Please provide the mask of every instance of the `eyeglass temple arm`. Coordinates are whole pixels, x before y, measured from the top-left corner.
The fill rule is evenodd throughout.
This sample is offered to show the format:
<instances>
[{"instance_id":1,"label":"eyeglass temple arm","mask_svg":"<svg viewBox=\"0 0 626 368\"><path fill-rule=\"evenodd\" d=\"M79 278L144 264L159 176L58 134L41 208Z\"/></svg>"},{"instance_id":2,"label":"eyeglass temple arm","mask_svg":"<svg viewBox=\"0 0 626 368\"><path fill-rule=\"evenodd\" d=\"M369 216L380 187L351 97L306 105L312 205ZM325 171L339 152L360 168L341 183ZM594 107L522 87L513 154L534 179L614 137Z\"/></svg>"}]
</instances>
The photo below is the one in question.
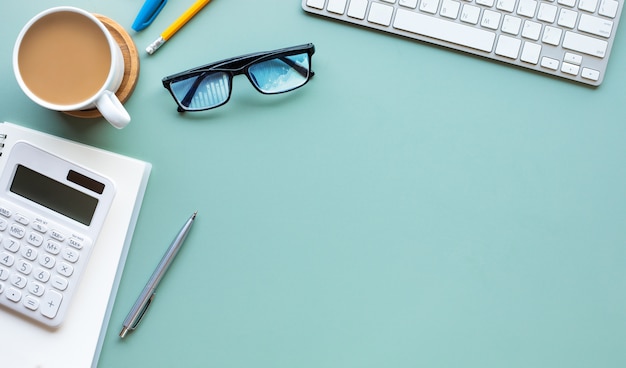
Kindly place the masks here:
<instances>
[{"instance_id":1,"label":"eyeglass temple arm","mask_svg":"<svg viewBox=\"0 0 626 368\"><path fill-rule=\"evenodd\" d=\"M197 91L198 88L201 82L206 74L206 72L204 72L195 79L194 82L180 103L185 106L189 105L190 102L193 97ZM179 108L179 112L183 112L184 110Z\"/></svg>"},{"instance_id":2,"label":"eyeglass temple arm","mask_svg":"<svg viewBox=\"0 0 626 368\"><path fill-rule=\"evenodd\" d=\"M310 74L312 77L315 73L311 70L296 63L292 60L286 57L283 56L279 58L279 59L291 67L298 72L301 76L306 77Z\"/></svg>"}]
</instances>

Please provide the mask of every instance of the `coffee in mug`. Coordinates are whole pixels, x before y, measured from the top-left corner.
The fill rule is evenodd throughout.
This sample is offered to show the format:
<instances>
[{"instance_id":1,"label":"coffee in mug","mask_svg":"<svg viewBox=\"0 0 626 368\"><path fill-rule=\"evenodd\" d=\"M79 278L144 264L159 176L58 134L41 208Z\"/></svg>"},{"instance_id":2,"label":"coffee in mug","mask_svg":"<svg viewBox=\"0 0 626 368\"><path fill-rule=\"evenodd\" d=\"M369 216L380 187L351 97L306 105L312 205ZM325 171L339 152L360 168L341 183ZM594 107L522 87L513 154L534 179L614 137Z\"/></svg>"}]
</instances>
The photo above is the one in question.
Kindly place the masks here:
<instances>
[{"instance_id":1,"label":"coffee in mug","mask_svg":"<svg viewBox=\"0 0 626 368\"><path fill-rule=\"evenodd\" d=\"M81 9L70 7L56 7L45 11L37 15L26 24L16 42L13 59L14 72L22 90L35 102L50 109L60 111L72 111L97 108L106 120L119 129L130 122L130 117L115 94L122 81L124 70L124 60L119 46L106 28L95 16Z\"/></svg>"}]
</instances>

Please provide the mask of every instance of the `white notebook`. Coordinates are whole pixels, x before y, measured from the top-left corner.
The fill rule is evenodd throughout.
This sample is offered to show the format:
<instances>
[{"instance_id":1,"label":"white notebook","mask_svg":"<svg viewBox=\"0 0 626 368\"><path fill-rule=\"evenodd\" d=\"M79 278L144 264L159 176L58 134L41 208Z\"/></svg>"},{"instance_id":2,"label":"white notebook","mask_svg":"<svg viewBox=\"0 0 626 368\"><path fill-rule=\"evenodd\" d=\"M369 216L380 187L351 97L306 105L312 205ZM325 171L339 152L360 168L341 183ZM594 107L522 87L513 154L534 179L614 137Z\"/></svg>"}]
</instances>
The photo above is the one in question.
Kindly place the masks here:
<instances>
[{"instance_id":1,"label":"white notebook","mask_svg":"<svg viewBox=\"0 0 626 368\"><path fill-rule=\"evenodd\" d=\"M149 163L5 122L0 124L0 154L0 173L4 170L9 154L16 143L23 141L57 156L98 173L112 181L115 187L115 195L105 219L99 236L95 241L93 249L81 280L68 308L63 323L56 329L46 328L5 308L0 308L0 349L3 353L1 366L6 367L40 368L83 367L96 366L134 229L151 169Z\"/></svg>"}]
</instances>

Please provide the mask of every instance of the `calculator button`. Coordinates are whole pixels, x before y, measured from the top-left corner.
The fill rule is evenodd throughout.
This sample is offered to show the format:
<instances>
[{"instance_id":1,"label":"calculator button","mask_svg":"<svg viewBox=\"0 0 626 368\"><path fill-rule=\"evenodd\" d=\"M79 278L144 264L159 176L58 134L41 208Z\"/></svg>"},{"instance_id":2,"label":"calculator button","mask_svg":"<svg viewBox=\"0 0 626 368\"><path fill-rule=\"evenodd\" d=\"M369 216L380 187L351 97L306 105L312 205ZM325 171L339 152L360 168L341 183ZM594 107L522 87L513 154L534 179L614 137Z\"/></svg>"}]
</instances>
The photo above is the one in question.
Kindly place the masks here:
<instances>
[{"instance_id":1,"label":"calculator button","mask_svg":"<svg viewBox=\"0 0 626 368\"><path fill-rule=\"evenodd\" d=\"M0 215L4 216L5 217L10 217L11 215L11 211L8 209L4 207L0 207Z\"/></svg>"},{"instance_id":2,"label":"calculator button","mask_svg":"<svg viewBox=\"0 0 626 368\"><path fill-rule=\"evenodd\" d=\"M27 296L26 296L23 302L24 306L29 309L32 310L36 310L39 306L39 300L29 295Z\"/></svg>"},{"instance_id":3,"label":"calculator button","mask_svg":"<svg viewBox=\"0 0 626 368\"><path fill-rule=\"evenodd\" d=\"M25 234L25 228L21 226L16 224L12 224L9 229L9 233L13 236L19 239L23 238Z\"/></svg>"},{"instance_id":4,"label":"calculator button","mask_svg":"<svg viewBox=\"0 0 626 368\"><path fill-rule=\"evenodd\" d=\"M41 233L43 233L47 232L47 226L43 223L40 221L35 221L31 226L33 229Z\"/></svg>"},{"instance_id":5,"label":"calculator button","mask_svg":"<svg viewBox=\"0 0 626 368\"><path fill-rule=\"evenodd\" d=\"M73 267L67 263L63 262L60 262L57 267L56 269L58 273L66 277L70 277L73 272Z\"/></svg>"},{"instance_id":6,"label":"calculator button","mask_svg":"<svg viewBox=\"0 0 626 368\"><path fill-rule=\"evenodd\" d=\"M63 297L60 293L53 290L48 290L42 299L41 310L42 315L51 319L55 317L61 304Z\"/></svg>"},{"instance_id":7,"label":"calculator button","mask_svg":"<svg viewBox=\"0 0 626 368\"><path fill-rule=\"evenodd\" d=\"M28 275L31 273L32 269L32 265L24 260L22 259L20 259L17 263L17 270L23 274Z\"/></svg>"},{"instance_id":8,"label":"calculator button","mask_svg":"<svg viewBox=\"0 0 626 368\"><path fill-rule=\"evenodd\" d=\"M34 273L34 277L39 281L40 281L44 283L48 281L50 277L50 273L47 271L41 268L37 268Z\"/></svg>"},{"instance_id":9,"label":"calculator button","mask_svg":"<svg viewBox=\"0 0 626 368\"><path fill-rule=\"evenodd\" d=\"M4 284L2 283L0 283L0 293L1 295L4 290Z\"/></svg>"},{"instance_id":10,"label":"calculator button","mask_svg":"<svg viewBox=\"0 0 626 368\"><path fill-rule=\"evenodd\" d=\"M56 275L53 277L51 282L53 287L57 289L62 291L66 289L68 285L68 280L64 278L57 275Z\"/></svg>"},{"instance_id":11,"label":"calculator button","mask_svg":"<svg viewBox=\"0 0 626 368\"><path fill-rule=\"evenodd\" d=\"M50 253L55 255L59 253L61 248L59 243L56 242L51 240L48 240L46 243L45 247L46 251Z\"/></svg>"},{"instance_id":12,"label":"calculator button","mask_svg":"<svg viewBox=\"0 0 626 368\"><path fill-rule=\"evenodd\" d=\"M70 245L77 249L82 249L83 247L83 241L80 240L80 239L73 237L68 240L69 245Z\"/></svg>"},{"instance_id":13,"label":"calculator button","mask_svg":"<svg viewBox=\"0 0 626 368\"><path fill-rule=\"evenodd\" d=\"M25 276L18 274L12 274L11 277L11 284L21 289L23 289L27 284L27 279Z\"/></svg>"},{"instance_id":14,"label":"calculator button","mask_svg":"<svg viewBox=\"0 0 626 368\"><path fill-rule=\"evenodd\" d=\"M28 243L29 243L35 246L40 246L43 242L44 239L43 236L37 233L33 232L30 232L27 238Z\"/></svg>"},{"instance_id":15,"label":"calculator button","mask_svg":"<svg viewBox=\"0 0 626 368\"><path fill-rule=\"evenodd\" d=\"M50 236L56 240L61 241L63 241L65 238L65 236L61 233L58 231L53 229L50 233Z\"/></svg>"},{"instance_id":16,"label":"calculator button","mask_svg":"<svg viewBox=\"0 0 626 368\"><path fill-rule=\"evenodd\" d=\"M49 268L49 269L53 267L55 263L55 259L51 256L46 254L42 254L39 258L39 264L40 264L45 267Z\"/></svg>"},{"instance_id":17,"label":"calculator button","mask_svg":"<svg viewBox=\"0 0 626 368\"><path fill-rule=\"evenodd\" d=\"M7 299L8 299L14 302L19 302L19 299L20 301L22 295L20 291L12 287L8 289L6 295Z\"/></svg>"},{"instance_id":18,"label":"calculator button","mask_svg":"<svg viewBox=\"0 0 626 368\"><path fill-rule=\"evenodd\" d=\"M14 253L19 249L20 245L21 244L17 241L13 239L9 238L5 238L2 242L5 249L6 249Z\"/></svg>"},{"instance_id":19,"label":"calculator button","mask_svg":"<svg viewBox=\"0 0 626 368\"><path fill-rule=\"evenodd\" d=\"M11 267L14 263L14 257L10 254L6 252L2 252L1 254L0 252L0 264L2 264L8 267Z\"/></svg>"},{"instance_id":20,"label":"calculator button","mask_svg":"<svg viewBox=\"0 0 626 368\"><path fill-rule=\"evenodd\" d=\"M79 253L75 250L71 248L65 248L62 255L63 259L64 259L70 262L75 263L79 258Z\"/></svg>"},{"instance_id":21,"label":"calculator button","mask_svg":"<svg viewBox=\"0 0 626 368\"><path fill-rule=\"evenodd\" d=\"M27 225L30 223L30 219L23 215L18 213L17 212L14 216L14 219L19 223L23 225Z\"/></svg>"},{"instance_id":22,"label":"calculator button","mask_svg":"<svg viewBox=\"0 0 626 368\"><path fill-rule=\"evenodd\" d=\"M9 275L9 271L6 268L0 267L0 281L5 281L7 280Z\"/></svg>"},{"instance_id":23,"label":"calculator button","mask_svg":"<svg viewBox=\"0 0 626 368\"><path fill-rule=\"evenodd\" d=\"M0 231L4 231L8 227L8 223L5 219L0 217Z\"/></svg>"},{"instance_id":24,"label":"calculator button","mask_svg":"<svg viewBox=\"0 0 626 368\"><path fill-rule=\"evenodd\" d=\"M32 294L36 296L42 296L45 289L43 285L39 283L32 281L28 283L28 291Z\"/></svg>"},{"instance_id":25,"label":"calculator button","mask_svg":"<svg viewBox=\"0 0 626 368\"><path fill-rule=\"evenodd\" d=\"M36 250L33 248L28 246L22 248L21 255L25 258L31 261L35 260L37 256L37 250Z\"/></svg>"}]
</instances>

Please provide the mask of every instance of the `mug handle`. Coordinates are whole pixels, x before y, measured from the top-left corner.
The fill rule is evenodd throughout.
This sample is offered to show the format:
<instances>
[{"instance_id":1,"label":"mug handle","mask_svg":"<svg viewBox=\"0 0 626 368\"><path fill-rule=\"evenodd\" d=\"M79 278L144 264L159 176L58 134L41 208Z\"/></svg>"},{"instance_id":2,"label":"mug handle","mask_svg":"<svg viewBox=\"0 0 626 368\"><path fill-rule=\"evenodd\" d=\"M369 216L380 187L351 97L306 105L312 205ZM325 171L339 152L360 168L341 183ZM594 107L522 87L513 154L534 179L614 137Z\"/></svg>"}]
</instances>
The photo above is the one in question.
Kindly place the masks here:
<instances>
[{"instance_id":1,"label":"mug handle","mask_svg":"<svg viewBox=\"0 0 626 368\"><path fill-rule=\"evenodd\" d=\"M106 120L117 129L123 129L131 120L130 116L122 104L114 93L108 90L104 91L103 95L94 102L97 108Z\"/></svg>"}]
</instances>

